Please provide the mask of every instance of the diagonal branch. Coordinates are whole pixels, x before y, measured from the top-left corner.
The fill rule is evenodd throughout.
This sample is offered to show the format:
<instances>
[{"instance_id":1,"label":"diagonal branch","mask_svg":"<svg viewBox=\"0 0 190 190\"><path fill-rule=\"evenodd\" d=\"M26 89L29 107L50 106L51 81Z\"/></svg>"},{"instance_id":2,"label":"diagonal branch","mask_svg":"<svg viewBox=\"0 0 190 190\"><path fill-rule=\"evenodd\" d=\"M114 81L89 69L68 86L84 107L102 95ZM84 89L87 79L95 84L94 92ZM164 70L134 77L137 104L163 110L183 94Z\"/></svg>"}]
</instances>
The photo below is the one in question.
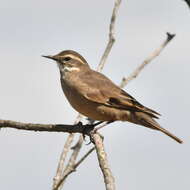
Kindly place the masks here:
<instances>
[{"instance_id":1,"label":"diagonal branch","mask_svg":"<svg viewBox=\"0 0 190 190\"><path fill-rule=\"evenodd\" d=\"M75 172L78 166L95 150L95 147L92 148L77 162L77 163L73 165L70 165L70 168L65 171L63 176L60 180L58 184L55 186L53 190L58 190L58 189L61 185L71 173Z\"/></svg>"},{"instance_id":2,"label":"diagonal branch","mask_svg":"<svg viewBox=\"0 0 190 190\"><path fill-rule=\"evenodd\" d=\"M73 151L71 155L67 165L66 166L62 175L57 186L57 189L61 188L59 189L61 189L64 184L65 181L62 181L62 177L63 179L67 173L73 170L73 168L75 165L76 160L83 144L83 136L81 135L80 134L79 139L75 146L71 148L73 149Z\"/></svg>"},{"instance_id":3,"label":"diagonal branch","mask_svg":"<svg viewBox=\"0 0 190 190\"><path fill-rule=\"evenodd\" d=\"M109 30L109 40L105 50L100 61L100 64L98 65L97 70L98 72L102 71L103 68L105 64L109 54L113 45L115 41L115 36L114 38L115 30L115 23L119 7L121 3L121 0L115 0L115 2L112 14Z\"/></svg>"},{"instance_id":4,"label":"diagonal branch","mask_svg":"<svg viewBox=\"0 0 190 190\"><path fill-rule=\"evenodd\" d=\"M69 152L74 138L74 134L72 133L70 134L69 134L64 145L64 147L59 160L57 168L56 174L53 180L53 185L52 189L53 189L57 186L61 179L63 175L64 170L64 166L65 160ZM82 117L79 113L74 123L75 124L79 123L80 122Z\"/></svg>"},{"instance_id":5,"label":"diagonal branch","mask_svg":"<svg viewBox=\"0 0 190 190\"><path fill-rule=\"evenodd\" d=\"M53 180L53 189L57 186L62 176L64 170L64 166L65 160L70 149L70 147L72 143L74 138L74 134L72 133L70 133L67 138L66 142L65 142L63 150L61 154L57 169L56 175Z\"/></svg>"},{"instance_id":6,"label":"diagonal branch","mask_svg":"<svg viewBox=\"0 0 190 190\"><path fill-rule=\"evenodd\" d=\"M93 139L95 144L97 156L99 161L99 165L102 171L104 177L104 181L106 188L106 190L115 190L115 181L112 173L108 163L107 155L105 151L105 149L103 143L102 137L97 133L93 133L95 134L92 134Z\"/></svg>"},{"instance_id":7,"label":"diagonal branch","mask_svg":"<svg viewBox=\"0 0 190 190\"><path fill-rule=\"evenodd\" d=\"M166 46L175 36L175 34L173 34L167 33L167 37L161 45L161 46L153 51L152 54L145 59L143 63L134 70L133 73L126 78L124 77L121 82L120 87L123 88L131 81L137 77L144 68L146 66L154 59L158 56L159 56L162 51L163 51Z\"/></svg>"}]
</instances>

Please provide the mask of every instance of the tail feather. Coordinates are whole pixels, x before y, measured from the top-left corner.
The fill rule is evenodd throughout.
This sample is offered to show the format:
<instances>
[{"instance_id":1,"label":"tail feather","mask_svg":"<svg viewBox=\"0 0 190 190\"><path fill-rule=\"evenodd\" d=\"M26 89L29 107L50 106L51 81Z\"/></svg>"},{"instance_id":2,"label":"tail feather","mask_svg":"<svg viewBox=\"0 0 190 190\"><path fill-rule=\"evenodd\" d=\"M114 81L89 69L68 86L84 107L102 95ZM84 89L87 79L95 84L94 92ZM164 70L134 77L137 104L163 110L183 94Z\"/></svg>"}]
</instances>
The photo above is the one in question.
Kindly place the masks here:
<instances>
[{"instance_id":1,"label":"tail feather","mask_svg":"<svg viewBox=\"0 0 190 190\"><path fill-rule=\"evenodd\" d=\"M162 132L173 139L179 143L183 143L183 141L171 133L167 130L163 128L153 119L148 115L144 113L140 112L136 112L136 116L137 116L140 123L138 123L146 127L153 129L158 130Z\"/></svg>"}]
</instances>

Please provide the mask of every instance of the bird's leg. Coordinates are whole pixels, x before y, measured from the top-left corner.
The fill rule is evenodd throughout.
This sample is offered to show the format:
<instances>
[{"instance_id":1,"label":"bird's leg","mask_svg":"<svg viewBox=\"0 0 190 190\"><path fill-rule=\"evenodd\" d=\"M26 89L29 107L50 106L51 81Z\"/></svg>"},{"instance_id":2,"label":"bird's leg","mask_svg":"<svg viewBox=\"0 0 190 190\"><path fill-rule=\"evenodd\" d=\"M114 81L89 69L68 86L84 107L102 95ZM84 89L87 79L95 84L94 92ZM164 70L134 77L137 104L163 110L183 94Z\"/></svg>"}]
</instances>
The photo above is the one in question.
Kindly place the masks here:
<instances>
[{"instance_id":1,"label":"bird's leg","mask_svg":"<svg viewBox=\"0 0 190 190\"><path fill-rule=\"evenodd\" d=\"M88 134L90 139L90 142L86 144L88 145L92 143L94 144L93 134L96 133L97 133L98 130L115 121L106 121L108 122L102 121L98 121L97 123L93 124L92 125L92 130L90 130ZM98 135L100 135L103 140L105 138L100 134ZM94 127L98 126L99 124L100 126L96 128ZM101 123L103 125L100 125Z\"/></svg>"},{"instance_id":2,"label":"bird's leg","mask_svg":"<svg viewBox=\"0 0 190 190\"><path fill-rule=\"evenodd\" d=\"M87 134L88 136L89 131L89 127L87 131L86 125L82 125L84 124L80 121L76 124L75 125L75 126L83 128L82 130L82 134L84 141ZM89 126L88 124L87 126ZM91 130L92 130L92 129L91 128Z\"/></svg>"},{"instance_id":3,"label":"bird's leg","mask_svg":"<svg viewBox=\"0 0 190 190\"><path fill-rule=\"evenodd\" d=\"M90 124L87 124L84 129L83 136L84 140L85 139L85 135L88 135L90 139L90 142L85 145L88 145L92 143L94 144L93 135L91 135L95 133L95 132L94 128L100 124L104 122L102 121L98 121L98 122Z\"/></svg>"},{"instance_id":4,"label":"bird's leg","mask_svg":"<svg viewBox=\"0 0 190 190\"><path fill-rule=\"evenodd\" d=\"M94 128L97 126L105 122L103 121L99 121L95 123L83 125L81 121L79 121L76 125L76 126L83 127L82 133L84 141L86 137L87 134L89 136L90 140L90 142L86 144L89 145L91 143L95 144L94 143L93 136L92 134L96 133L98 129L99 129L105 126L105 123L104 125L97 128ZM106 122L106 124L110 123L111 122Z\"/></svg>"},{"instance_id":5,"label":"bird's leg","mask_svg":"<svg viewBox=\"0 0 190 190\"><path fill-rule=\"evenodd\" d=\"M84 141L87 134L90 138L90 132L94 130L95 126L99 124L95 123L97 124L89 124L83 125L82 122L78 122L77 125L78 126L83 128L82 130L83 140L84 138Z\"/></svg>"}]
</instances>

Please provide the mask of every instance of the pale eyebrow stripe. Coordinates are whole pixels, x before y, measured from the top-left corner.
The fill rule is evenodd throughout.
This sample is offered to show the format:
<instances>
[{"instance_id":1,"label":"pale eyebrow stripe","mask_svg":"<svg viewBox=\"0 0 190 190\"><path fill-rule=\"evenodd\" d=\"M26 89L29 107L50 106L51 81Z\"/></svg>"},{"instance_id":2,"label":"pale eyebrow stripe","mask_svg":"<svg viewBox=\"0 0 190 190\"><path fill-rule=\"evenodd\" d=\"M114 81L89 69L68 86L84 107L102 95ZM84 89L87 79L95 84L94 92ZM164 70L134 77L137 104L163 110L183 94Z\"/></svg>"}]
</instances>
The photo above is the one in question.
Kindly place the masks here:
<instances>
[{"instance_id":1,"label":"pale eyebrow stripe","mask_svg":"<svg viewBox=\"0 0 190 190\"><path fill-rule=\"evenodd\" d=\"M80 61L82 63L84 63L84 59L83 61L80 57L75 56L71 54L68 54L63 57L71 57L73 59Z\"/></svg>"}]
</instances>

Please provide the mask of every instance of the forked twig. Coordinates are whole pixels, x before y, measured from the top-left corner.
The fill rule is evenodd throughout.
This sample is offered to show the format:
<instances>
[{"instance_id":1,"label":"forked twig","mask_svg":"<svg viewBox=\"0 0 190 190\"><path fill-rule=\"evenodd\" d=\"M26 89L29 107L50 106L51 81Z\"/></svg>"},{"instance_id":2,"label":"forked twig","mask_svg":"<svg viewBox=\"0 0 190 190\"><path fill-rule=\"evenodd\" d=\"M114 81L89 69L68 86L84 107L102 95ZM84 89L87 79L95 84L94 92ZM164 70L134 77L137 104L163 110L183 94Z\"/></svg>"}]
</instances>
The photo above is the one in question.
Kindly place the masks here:
<instances>
[{"instance_id":1,"label":"forked twig","mask_svg":"<svg viewBox=\"0 0 190 190\"><path fill-rule=\"evenodd\" d=\"M58 186L59 187L58 185L63 177L64 170L64 166L65 160L69 151L70 151L71 146L74 138L74 134L72 133L70 134L69 134L64 145L64 147L60 157L59 162L57 168L56 174L53 180L53 184L52 189L54 189ZM82 115L80 114L79 113L74 123L75 124L77 124L80 120L81 122Z\"/></svg>"},{"instance_id":2,"label":"forked twig","mask_svg":"<svg viewBox=\"0 0 190 190\"><path fill-rule=\"evenodd\" d=\"M53 190L58 190L59 186L60 188L62 184L63 185L66 179L71 173L75 172L78 166L95 150L95 147L94 147L90 149L78 162L72 165L70 165L70 168L65 171L63 177L62 177L57 185L58 186L55 186Z\"/></svg>"},{"instance_id":3,"label":"forked twig","mask_svg":"<svg viewBox=\"0 0 190 190\"><path fill-rule=\"evenodd\" d=\"M62 177L64 169L64 166L66 165L64 165L66 157L67 157L67 153L69 152L71 144L72 144L74 135L72 132L71 134L69 134L65 143L64 146L63 150L61 154L57 169L56 175L53 180L54 181L53 184L53 188L54 190L57 186L59 182Z\"/></svg>"},{"instance_id":4,"label":"forked twig","mask_svg":"<svg viewBox=\"0 0 190 190\"><path fill-rule=\"evenodd\" d=\"M74 134L72 133L70 134L69 134L66 140L65 144L63 148L63 150L59 159L59 162L57 167L57 171L55 177L53 179L53 185L52 189L56 189L54 188L59 187L60 182L63 177L64 172L64 168L65 160L69 151L70 151L71 146L74 138ZM74 124L76 124L81 121L82 117L81 113L80 115L79 113L77 117L75 120ZM69 160L71 160L70 158ZM80 142L80 139L79 140ZM68 164L69 166L69 163Z\"/></svg>"}]
</instances>

